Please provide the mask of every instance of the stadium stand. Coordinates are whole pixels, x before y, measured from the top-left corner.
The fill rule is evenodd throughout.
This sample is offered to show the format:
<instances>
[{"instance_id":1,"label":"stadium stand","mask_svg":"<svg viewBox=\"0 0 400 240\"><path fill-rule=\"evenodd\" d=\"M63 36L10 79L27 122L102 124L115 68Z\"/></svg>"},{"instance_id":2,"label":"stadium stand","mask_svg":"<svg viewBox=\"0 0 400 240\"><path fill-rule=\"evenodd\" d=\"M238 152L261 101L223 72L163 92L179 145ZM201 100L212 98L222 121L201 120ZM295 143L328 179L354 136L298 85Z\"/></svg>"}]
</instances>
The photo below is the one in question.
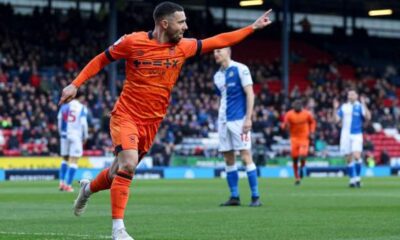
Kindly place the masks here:
<instances>
[{"instance_id":1,"label":"stadium stand","mask_svg":"<svg viewBox=\"0 0 400 240\"><path fill-rule=\"evenodd\" d=\"M333 98L345 99L343 89L354 87L362 94L368 96L368 104L372 112L372 123L380 123L380 128L371 123L367 127L366 144L370 144L371 153L379 165L381 153L385 150L391 157L400 157L399 134L381 129L398 129L400 116L400 75L396 67L383 60L379 62L358 57L366 49L359 45L352 50L353 43L332 44L332 40L317 35L311 40L299 34L291 43L290 98L286 101L282 92L280 62L280 42L276 40L261 41L254 38L234 48L233 57L248 64L255 82L256 101L253 127L256 146L275 156L286 155L288 148L287 136L279 127L284 112L290 107L289 103L296 98L302 98L314 113L318 122L315 146L317 156L335 156L339 137L339 127L331 122ZM93 56L105 49L107 45L105 17L100 14L82 17L78 11L70 9L66 15L60 12L51 12L46 9L35 9L32 15L21 15L14 13L12 6L0 4L0 94L0 155L6 156L45 155L58 156L59 142L56 121L60 91ZM189 61L185 66L173 92L168 115L162 124L151 154L156 160L156 165L168 165L173 152L211 157L218 156L214 147L205 150L204 146L213 146L218 112L218 99L214 92L212 77L216 69L212 54L195 61ZM85 103L89 108L90 138L85 146L85 155L101 156L112 152L111 140L108 134L109 115L115 100L111 96L105 70L80 89L86 98ZM138 29L149 29L149 20L142 17L150 14L136 14L147 10L138 8L130 14L124 15L122 21L136 23L134 27L121 26L121 32L129 32ZM122 63L120 65L117 86L120 92L123 82ZM202 28L198 24L193 25L194 33ZM367 41L380 41L371 38ZM206 35L203 31L197 35Z\"/></svg>"}]
</instances>

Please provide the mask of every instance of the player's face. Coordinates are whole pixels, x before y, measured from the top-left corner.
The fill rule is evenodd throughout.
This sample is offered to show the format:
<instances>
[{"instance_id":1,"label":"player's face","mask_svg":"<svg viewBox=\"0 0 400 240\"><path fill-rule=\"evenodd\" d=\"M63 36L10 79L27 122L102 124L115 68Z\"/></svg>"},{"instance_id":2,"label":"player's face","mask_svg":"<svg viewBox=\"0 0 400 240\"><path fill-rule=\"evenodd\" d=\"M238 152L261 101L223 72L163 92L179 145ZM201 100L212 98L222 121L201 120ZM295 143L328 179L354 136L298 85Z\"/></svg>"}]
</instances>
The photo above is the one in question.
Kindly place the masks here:
<instances>
[{"instance_id":1,"label":"player's face","mask_svg":"<svg viewBox=\"0 0 400 240\"><path fill-rule=\"evenodd\" d=\"M220 64L226 61L230 56L230 52L229 48L221 48L223 49L218 49L214 50L214 55L216 63Z\"/></svg>"},{"instance_id":2,"label":"player's face","mask_svg":"<svg viewBox=\"0 0 400 240\"><path fill-rule=\"evenodd\" d=\"M178 43L183 37L184 32L188 29L188 26L187 26L185 13L182 11L177 11L168 18L168 26L166 30L167 35L171 43Z\"/></svg>"},{"instance_id":3,"label":"player's face","mask_svg":"<svg viewBox=\"0 0 400 240\"><path fill-rule=\"evenodd\" d=\"M358 98L358 94L354 91L349 91L348 94L348 100L351 102L355 102Z\"/></svg>"},{"instance_id":4,"label":"player's face","mask_svg":"<svg viewBox=\"0 0 400 240\"><path fill-rule=\"evenodd\" d=\"M300 112L302 109L302 104L299 102L297 101L293 103L293 107L296 112Z\"/></svg>"}]
</instances>

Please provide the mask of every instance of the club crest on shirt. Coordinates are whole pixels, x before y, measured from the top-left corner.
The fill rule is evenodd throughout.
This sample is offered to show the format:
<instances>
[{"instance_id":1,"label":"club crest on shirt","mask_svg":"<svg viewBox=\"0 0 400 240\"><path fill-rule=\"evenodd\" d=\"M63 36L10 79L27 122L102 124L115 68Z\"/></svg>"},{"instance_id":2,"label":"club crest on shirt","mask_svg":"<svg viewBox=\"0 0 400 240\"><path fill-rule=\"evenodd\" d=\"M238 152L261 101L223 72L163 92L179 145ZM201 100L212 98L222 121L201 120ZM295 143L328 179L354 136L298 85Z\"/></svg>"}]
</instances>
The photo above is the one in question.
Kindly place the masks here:
<instances>
[{"instance_id":1,"label":"club crest on shirt","mask_svg":"<svg viewBox=\"0 0 400 240\"><path fill-rule=\"evenodd\" d=\"M228 74L228 77L233 77L234 76L234 72L232 71L231 70Z\"/></svg>"},{"instance_id":2,"label":"club crest on shirt","mask_svg":"<svg viewBox=\"0 0 400 240\"><path fill-rule=\"evenodd\" d=\"M144 55L144 51L139 49L140 50L135 51L134 54L136 56L143 56Z\"/></svg>"}]
</instances>

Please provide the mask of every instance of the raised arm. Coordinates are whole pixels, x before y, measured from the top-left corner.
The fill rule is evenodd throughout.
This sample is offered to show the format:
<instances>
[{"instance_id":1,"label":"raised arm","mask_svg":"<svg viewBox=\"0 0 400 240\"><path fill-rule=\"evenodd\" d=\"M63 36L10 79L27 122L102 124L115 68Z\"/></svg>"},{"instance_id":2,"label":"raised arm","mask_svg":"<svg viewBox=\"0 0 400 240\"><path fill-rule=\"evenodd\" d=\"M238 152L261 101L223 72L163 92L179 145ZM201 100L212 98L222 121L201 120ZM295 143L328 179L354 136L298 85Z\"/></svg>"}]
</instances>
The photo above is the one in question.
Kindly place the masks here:
<instances>
[{"instance_id":1,"label":"raised arm","mask_svg":"<svg viewBox=\"0 0 400 240\"><path fill-rule=\"evenodd\" d=\"M72 83L63 89L59 104L65 103L70 101L76 96L77 90L81 85L96 74L103 68L111 62L120 59L126 59L132 52L133 48L133 44L135 37L135 33L131 33L130 35L125 35L120 38L111 46L106 49L103 53L99 54L90 61L83 69L75 79Z\"/></svg>"},{"instance_id":2,"label":"raised arm","mask_svg":"<svg viewBox=\"0 0 400 240\"><path fill-rule=\"evenodd\" d=\"M263 29L271 23L269 16L272 10L271 9L266 12L260 17L252 24L246 27L233 31L225 33L219 34L215 36L205 39L201 41L202 45L201 53L205 53L209 52L213 50L231 46L237 44L257 30Z\"/></svg>"},{"instance_id":3,"label":"raised arm","mask_svg":"<svg viewBox=\"0 0 400 240\"><path fill-rule=\"evenodd\" d=\"M105 53L103 52L92 59L83 69L78 75L73 82L63 89L61 99L60 97L59 105L70 101L75 97L77 93L77 89L86 81L95 75L103 68L110 63Z\"/></svg>"}]
</instances>

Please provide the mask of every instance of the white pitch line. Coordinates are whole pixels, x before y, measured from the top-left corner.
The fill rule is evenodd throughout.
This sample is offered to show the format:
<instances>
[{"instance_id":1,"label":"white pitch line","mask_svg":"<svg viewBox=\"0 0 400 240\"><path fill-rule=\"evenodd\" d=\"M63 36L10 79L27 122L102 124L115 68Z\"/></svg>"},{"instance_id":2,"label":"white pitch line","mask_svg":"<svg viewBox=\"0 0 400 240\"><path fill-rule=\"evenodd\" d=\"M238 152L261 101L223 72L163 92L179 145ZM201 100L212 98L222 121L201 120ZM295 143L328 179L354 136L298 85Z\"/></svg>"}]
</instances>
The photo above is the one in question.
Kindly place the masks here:
<instances>
[{"instance_id":1,"label":"white pitch line","mask_svg":"<svg viewBox=\"0 0 400 240\"><path fill-rule=\"evenodd\" d=\"M0 231L0 235L21 235L25 236L26 235L43 236L47 236L64 237L74 237L86 239L111 239L111 237L110 236L102 235L95 235L95 236L80 234L71 234L53 233L38 233L20 232L8 232Z\"/></svg>"}]
</instances>

